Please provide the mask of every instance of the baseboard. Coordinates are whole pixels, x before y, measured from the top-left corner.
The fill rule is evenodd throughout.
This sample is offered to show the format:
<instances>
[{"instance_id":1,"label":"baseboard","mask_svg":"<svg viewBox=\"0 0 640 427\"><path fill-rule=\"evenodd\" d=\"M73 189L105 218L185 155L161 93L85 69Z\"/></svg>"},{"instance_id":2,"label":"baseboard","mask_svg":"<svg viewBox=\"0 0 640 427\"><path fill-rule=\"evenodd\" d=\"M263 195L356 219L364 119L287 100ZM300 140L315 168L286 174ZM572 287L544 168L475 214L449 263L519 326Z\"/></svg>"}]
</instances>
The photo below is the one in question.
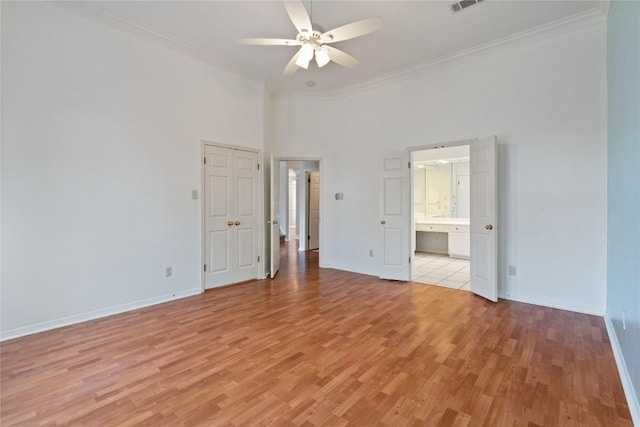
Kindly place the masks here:
<instances>
[{"instance_id":1,"label":"baseboard","mask_svg":"<svg viewBox=\"0 0 640 427\"><path fill-rule=\"evenodd\" d=\"M605 314L604 318L605 324L618 370L620 378L633 422L635 426L640 426L640 403L634 389L627 366L618 341L617 336L609 315Z\"/></svg>"},{"instance_id":2,"label":"baseboard","mask_svg":"<svg viewBox=\"0 0 640 427\"><path fill-rule=\"evenodd\" d=\"M332 263L328 264L326 264L321 268L329 268L344 271L361 274L363 275L374 276L378 276L370 271L367 271L358 269L351 266L344 265Z\"/></svg>"},{"instance_id":3,"label":"baseboard","mask_svg":"<svg viewBox=\"0 0 640 427\"><path fill-rule=\"evenodd\" d=\"M120 313L150 306L195 295L199 294L203 291L199 287L160 296L119 305L84 313L65 317L58 319L42 322L1 332L0 335L0 341L4 341L54 329L86 321L104 317Z\"/></svg>"},{"instance_id":4,"label":"baseboard","mask_svg":"<svg viewBox=\"0 0 640 427\"><path fill-rule=\"evenodd\" d=\"M603 317L605 314L605 307L600 308L596 307L560 303L553 301L544 300L536 298L529 298L520 296L508 295L503 292L499 292L499 298L519 302L553 308L580 313Z\"/></svg>"},{"instance_id":5,"label":"baseboard","mask_svg":"<svg viewBox=\"0 0 640 427\"><path fill-rule=\"evenodd\" d=\"M498 298L519 302L535 305L575 312L592 315L603 317L605 314L605 308L599 308L587 306L574 305L537 299L524 298L517 296L509 295L499 292ZM366 275L377 276L370 271L366 271L344 265L333 263L325 267Z\"/></svg>"}]
</instances>

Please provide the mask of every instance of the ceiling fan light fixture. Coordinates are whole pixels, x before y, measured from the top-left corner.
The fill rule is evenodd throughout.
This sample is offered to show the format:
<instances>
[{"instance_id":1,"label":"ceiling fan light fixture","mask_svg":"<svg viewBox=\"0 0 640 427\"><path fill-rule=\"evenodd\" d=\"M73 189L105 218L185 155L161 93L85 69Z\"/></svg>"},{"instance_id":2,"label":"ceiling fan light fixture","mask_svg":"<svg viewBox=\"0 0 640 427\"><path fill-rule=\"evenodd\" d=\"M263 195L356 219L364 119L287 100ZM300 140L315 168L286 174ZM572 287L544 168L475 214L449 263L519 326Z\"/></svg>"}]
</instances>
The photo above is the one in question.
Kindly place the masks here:
<instances>
[{"instance_id":1,"label":"ceiling fan light fixture","mask_svg":"<svg viewBox=\"0 0 640 427\"><path fill-rule=\"evenodd\" d=\"M295 62L296 65L304 69L308 69L309 63L314 55L314 49L312 45L306 42L301 48L298 57Z\"/></svg>"},{"instance_id":2,"label":"ceiling fan light fixture","mask_svg":"<svg viewBox=\"0 0 640 427\"><path fill-rule=\"evenodd\" d=\"M300 56L299 56L296 61L295 64L299 67L306 69L308 69L309 63L310 61L305 59Z\"/></svg>"},{"instance_id":3,"label":"ceiling fan light fixture","mask_svg":"<svg viewBox=\"0 0 640 427\"><path fill-rule=\"evenodd\" d=\"M309 61L313 58L314 52L314 47L309 43L305 43L301 48L299 57L308 62Z\"/></svg>"},{"instance_id":4,"label":"ceiling fan light fixture","mask_svg":"<svg viewBox=\"0 0 640 427\"><path fill-rule=\"evenodd\" d=\"M321 48L320 48L316 50L315 55L317 65L321 68L330 62L330 58L326 51Z\"/></svg>"}]
</instances>

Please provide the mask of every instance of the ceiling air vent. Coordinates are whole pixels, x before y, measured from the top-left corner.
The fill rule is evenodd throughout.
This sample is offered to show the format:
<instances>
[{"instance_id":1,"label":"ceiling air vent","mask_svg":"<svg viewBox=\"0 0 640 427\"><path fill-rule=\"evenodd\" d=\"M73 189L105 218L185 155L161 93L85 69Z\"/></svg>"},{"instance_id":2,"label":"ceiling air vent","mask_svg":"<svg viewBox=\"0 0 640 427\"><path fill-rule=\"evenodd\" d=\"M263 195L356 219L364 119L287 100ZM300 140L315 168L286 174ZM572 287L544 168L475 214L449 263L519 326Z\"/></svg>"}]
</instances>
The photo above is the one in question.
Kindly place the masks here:
<instances>
[{"instance_id":1,"label":"ceiling air vent","mask_svg":"<svg viewBox=\"0 0 640 427\"><path fill-rule=\"evenodd\" d=\"M485 0L462 0L462 1L455 3L451 5L451 8L453 12L459 12L465 9L478 3L480 3L484 1Z\"/></svg>"}]
</instances>

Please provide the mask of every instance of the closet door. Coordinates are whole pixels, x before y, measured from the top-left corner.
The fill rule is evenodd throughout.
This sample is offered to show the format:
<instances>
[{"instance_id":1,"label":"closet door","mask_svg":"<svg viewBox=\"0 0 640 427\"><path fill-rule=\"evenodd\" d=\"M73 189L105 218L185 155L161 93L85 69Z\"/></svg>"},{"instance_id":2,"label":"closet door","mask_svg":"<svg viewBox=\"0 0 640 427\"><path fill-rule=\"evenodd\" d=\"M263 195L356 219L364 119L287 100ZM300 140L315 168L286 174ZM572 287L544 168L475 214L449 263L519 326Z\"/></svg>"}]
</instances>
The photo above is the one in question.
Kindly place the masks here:
<instances>
[{"instance_id":1,"label":"closet door","mask_svg":"<svg viewBox=\"0 0 640 427\"><path fill-rule=\"evenodd\" d=\"M205 289L256 278L258 274L257 253L257 153L207 145L205 149L204 212L204 231Z\"/></svg>"},{"instance_id":2,"label":"closet door","mask_svg":"<svg viewBox=\"0 0 640 427\"><path fill-rule=\"evenodd\" d=\"M234 209L235 245L236 255L231 257L233 262L232 267L235 271L234 282L238 282L258 277L257 246L258 222L257 189L258 176L257 161L257 153L236 150L234 158L234 184L232 188L234 198L232 205Z\"/></svg>"}]
</instances>

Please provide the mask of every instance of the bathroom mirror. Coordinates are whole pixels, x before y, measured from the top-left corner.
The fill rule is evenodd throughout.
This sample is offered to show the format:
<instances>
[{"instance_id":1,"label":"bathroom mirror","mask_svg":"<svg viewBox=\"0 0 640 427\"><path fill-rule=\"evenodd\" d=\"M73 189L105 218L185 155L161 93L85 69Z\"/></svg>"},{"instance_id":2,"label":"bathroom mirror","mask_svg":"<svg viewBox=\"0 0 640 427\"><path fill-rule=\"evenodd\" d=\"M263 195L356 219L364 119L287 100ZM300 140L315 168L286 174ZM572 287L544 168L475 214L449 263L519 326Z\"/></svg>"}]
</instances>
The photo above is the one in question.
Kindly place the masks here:
<instances>
[{"instance_id":1,"label":"bathroom mirror","mask_svg":"<svg viewBox=\"0 0 640 427\"><path fill-rule=\"evenodd\" d=\"M469 161L468 157L447 158L420 160L414 160L414 218L440 217L459 218L469 218L470 212L470 188Z\"/></svg>"}]
</instances>

